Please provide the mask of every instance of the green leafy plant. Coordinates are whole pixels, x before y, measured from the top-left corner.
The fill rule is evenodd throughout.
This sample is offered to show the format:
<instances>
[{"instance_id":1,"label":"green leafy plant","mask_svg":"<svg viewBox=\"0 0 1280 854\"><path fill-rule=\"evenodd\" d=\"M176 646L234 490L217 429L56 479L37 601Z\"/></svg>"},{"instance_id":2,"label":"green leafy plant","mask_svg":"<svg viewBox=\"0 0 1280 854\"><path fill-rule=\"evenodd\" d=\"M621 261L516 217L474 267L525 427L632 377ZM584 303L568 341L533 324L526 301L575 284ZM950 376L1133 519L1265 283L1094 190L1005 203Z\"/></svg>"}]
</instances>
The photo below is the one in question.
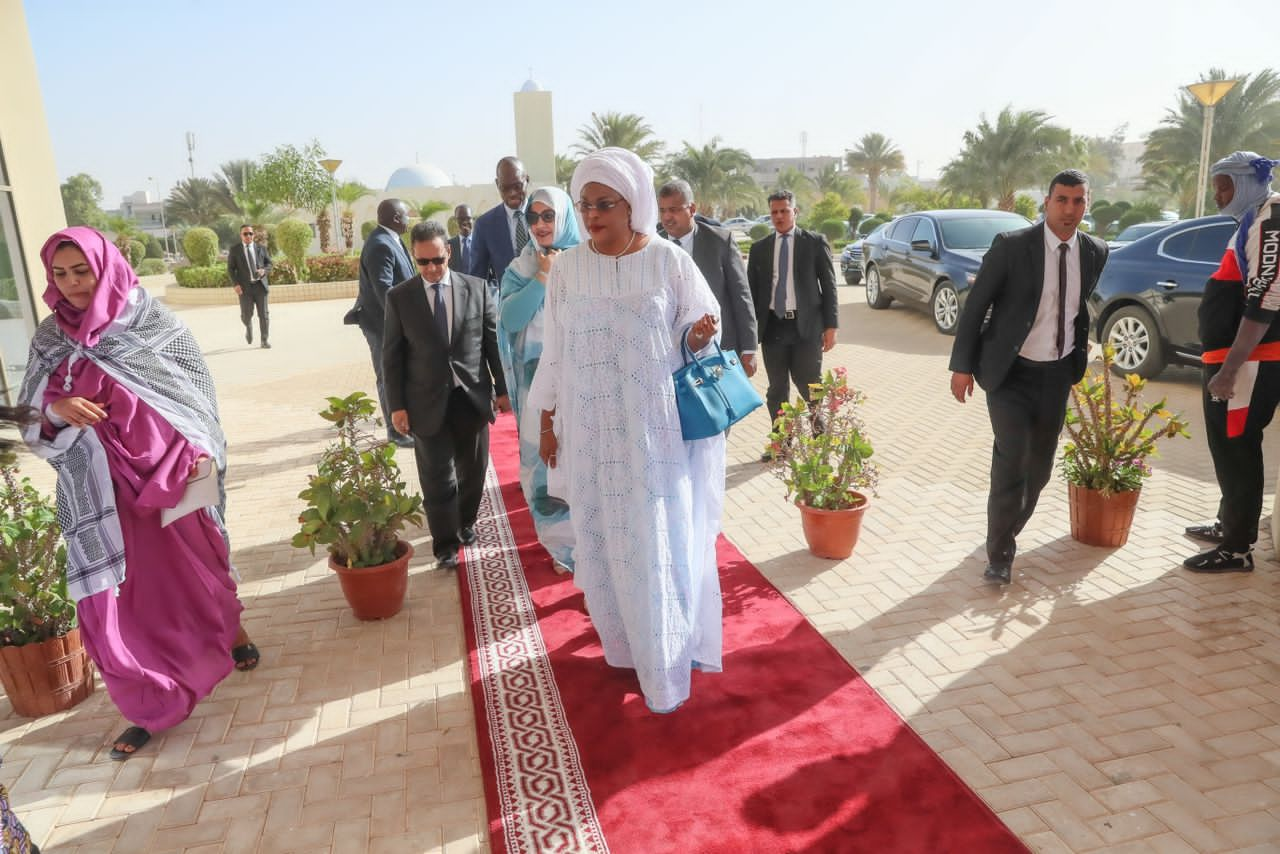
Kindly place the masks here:
<instances>
[{"instance_id":1,"label":"green leafy plant","mask_svg":"<svg viewBox=\"0 0 1280 854\"><path fill-rule=\"evenodd\" d=\"M360 430L357 423L374 418L377 402L361 391L342 397L328 397L329 407L318 414L337 428L339 438L323 451L315 474L310 476L308 487L298 494L307 504L299 518L301 529L292 539L293 547L310 549L313 555L317 545L324 545L333 561L349 568L378 566L394 560L398 537L408 524L422 525L423 504L420 495L408 493L394 456L395 447Z\"/></svg>"},{"instance_id":2,"label":"green leafy plant","mask_svg":"<svg viewBox=\"0 0 1280 854\"><path fill-rule=\"evenodd\" d=\"M273 258L273 263L270 275L270 284L275 285L297 284L299 280L298 273L292 261L283 257Z\"/></svg>"},{"instance_id":3,"label":"green leafy plant","mask_svg":"<svg viewBox=\"0 0 1280 854\"><path fill-rule=\"evenodd\" d=\"M66 555L54 503L35 489L27 478L17 480L12 451L5 451L0 462L0 646L41 642L65 634L75 626L75 604L68 596L65 567Z\"/></svg>"},{"instance_id":4,"label":"green leafy plant","mask_svg":"<svg viewBox=\"0 0 1280 854\"><path fill-rule=\"evenodd\" d=\"M354 281L359 280L359 257L339 254L313 256L308 259L308 267L310 282L331 282Z\"/></svg>"},{"instance_id":5,"label":"green leafy plant","mask_svg":"<svg viewBox=\"0 0 1280 854\"><path fill-rule=\"evenodd\" d=\"M1184 416L1168 411L1165 398L1149 406L1139 400L1146 381L1134 373L1122 379L1113 376L1114 348L1108 344L1103 347L1102 365L1073 387L1066 415L1066 428L1070 441L1064 446L1060 459L1060 470L1068 483L1084 488L1097 490L1107 495L1140 489L1144 478L1152 473L1147 460L1157 455L1156 441L1177 436L1190 437ZM1113 388L1113 383L1123 383L1120 390Z\"/></svg>"},{"instance_id":6,"label":"green leafy plant","mask_svg":"<svg viewBox=\"0 0 1280 854\"><path fill-rule=\"evenodd\" d=\"M306 277L306 255L314 236L311 225L296 219L285 219L276 226L275 235L281 249L286 256L292 263L294 268L301 276Z\"/></svg>"},{"instance_id":7,"label":"green leafy plant","mask_svg":"<svg viewBox=\"0 0 1280 854\"><path fill-rule=\"evenodd\" d=\"M176 267L173 271L176 281L181 287L196 288L229 288L233 286L225 265L207 266L198 266Z\"/></svg>"},{"instance_id":8,"label":"green leafy plant","mask_svg":"<svg viewBox=\"0 0 1280 854\"><path fill-rule=\"evenodd\" d=\"M158 258L144 258L139 264L136 272L141 277L162 274L168 272L168 266L164 261Z\"/></svg>"},{"instance_id":9,"label":"green leafy plant","mask_svg":"<svg viewBox=\"0 0 1280 854\"><path fill-rule=\"evenodd\" d=\"M845 367L826 370L820 381L810 386L810 403L798 397L795 403L783 403L774 424L766 450L773 456L773 471L786 485L788 497L812 508L828 510L850 509L861 505L865 499L854 494L857 490L869 490L874 494L878 476L877 467L869 459L874 453L857 410L865 401L865 395L849 386Z\"/></svg>"},{"instance_id":10,"label":"green leafy plant","mask_svg":"<svg viewBox=\"0 0 1280 854\"><path fill-rule=\"evenodd\" d=\"M766 238L772 230L771 226L761 223L757 223L749 229L748 234L753 241L757 241Z\"/></svg>"},{"instance_id":11,"label":"green leafy plant","mask_svg":"<svg viewBox=\"0 0 1280 854\"><path fill-rule=\"evenodd\" d=\"M191 262L192 266L205 267L213 265L217 256L218 248L218 240L217 235L212 229L204 227L195 227L187 230L182 239L183 250Z\"/></svg>"}]
</instances>

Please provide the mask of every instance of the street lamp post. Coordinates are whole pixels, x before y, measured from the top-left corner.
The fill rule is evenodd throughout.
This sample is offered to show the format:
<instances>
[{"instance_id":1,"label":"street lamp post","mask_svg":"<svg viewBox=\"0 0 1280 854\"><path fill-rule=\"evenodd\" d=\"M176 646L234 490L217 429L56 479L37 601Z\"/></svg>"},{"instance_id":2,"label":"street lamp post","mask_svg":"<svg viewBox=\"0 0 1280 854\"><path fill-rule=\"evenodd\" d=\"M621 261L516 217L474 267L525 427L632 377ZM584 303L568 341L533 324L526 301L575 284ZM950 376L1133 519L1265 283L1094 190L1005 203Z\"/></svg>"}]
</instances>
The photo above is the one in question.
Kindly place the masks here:
<instances>
[{"instance_id":1,"label":"street lamp post","mask_svg":"<svg viewBox=\"0 0 1280 854\"><path fill-rule=\"evenodd\" d=\"M164 237L164 252L170 254L170 237L166 222L164 199L161 197L157 179L153 177L148 177L155 189L158 203L160 204L160 212L162 227L162 233Z\"/></svg>"},{"instance_id":2,"label":"street lamp post","mask_svg":"<svg viewBox=\"0 0 1280 854\"><path fill-rule=\"evenodd\" d=\"M1211 135L1215 105L1240 81L1236 79L1206 81L1184 87L1202 104L1204 116L1196 195L1195 214L1197 218L1203 216L1208 177Z\"/></svg>"},{"instance_id":3,"label":"street lamp post","mask_svg":"<svg viewBox=\"0 0 1280 854\"><path fill-rule=\"evenodd\" d=\"M339 159L324 159L319 161L320 165L329 173L330 177L333 214L333 226L335 238L334 248L341 251L342 243L336 198L336 188L334 174L343 161Z\"/></svg>"}]
</instances>

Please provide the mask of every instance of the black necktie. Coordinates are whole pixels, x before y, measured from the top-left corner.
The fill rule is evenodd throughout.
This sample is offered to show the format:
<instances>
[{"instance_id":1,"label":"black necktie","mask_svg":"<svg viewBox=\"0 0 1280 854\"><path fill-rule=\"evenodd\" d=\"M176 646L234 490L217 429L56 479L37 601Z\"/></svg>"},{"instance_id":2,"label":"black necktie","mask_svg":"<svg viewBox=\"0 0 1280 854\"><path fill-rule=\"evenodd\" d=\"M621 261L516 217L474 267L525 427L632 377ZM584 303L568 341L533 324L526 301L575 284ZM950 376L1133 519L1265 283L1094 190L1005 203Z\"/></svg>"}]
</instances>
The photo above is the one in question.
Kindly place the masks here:
<instances>
[{"instance_id":1,"label":"black necktie","mask_svg":"<svg viewBox=\"0 0 1280 854\"><path fill-rule=\"evenodd\" d=\"M1056 333L1056 340L1057 358L1065 357L1066 300L1067 284L1067 252L1070 246L1064 242L1059 245L1058 281L1059 285L1058 298L1058 327Z\"/></svg>"},{"instance_id":2,"label":"black necktie","mask_svg":"<svg viewBox=\"0 0 1280 854\"><path fill-rule=\"evenodd\" d=\"M446 306L444 300L443 283L439 282L432 285L434 293L434 318L437 329L443 341L448 345L449 341L448 319Z\"/></svg>"}]
</instances>

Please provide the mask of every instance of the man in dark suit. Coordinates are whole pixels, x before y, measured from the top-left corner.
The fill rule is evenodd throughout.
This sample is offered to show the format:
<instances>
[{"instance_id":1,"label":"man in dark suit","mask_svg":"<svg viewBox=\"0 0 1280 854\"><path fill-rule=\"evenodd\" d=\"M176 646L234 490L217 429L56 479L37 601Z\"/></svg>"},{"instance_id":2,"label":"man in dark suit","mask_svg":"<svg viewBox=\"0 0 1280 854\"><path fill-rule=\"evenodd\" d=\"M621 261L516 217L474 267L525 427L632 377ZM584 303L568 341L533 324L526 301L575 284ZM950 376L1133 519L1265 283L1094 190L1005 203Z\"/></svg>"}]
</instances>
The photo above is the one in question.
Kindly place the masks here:
<instances>
[{"instance_id":1,"label":"man in dark suit","mask_svg":"<svg viewBox=\"0 0 1280 854\"><path fill-rule=\"evenodd\" d=\"M716 297L721 309L721 347L737 351L747 376L753 376L757 369L755 354L758 339L755 311L744 265L738 248L729 231L699 221L691 187L685 180L672 180L659 189L659 216L665 236L688 251Z\"/></svg>"},{"instance_id":2,"label":"man in dark suit","mask_svg":"<svg viewBox=\"0 0 1280 854\"><path fill-rule=\"evenodd\" d=\"M472 243L473 252L469 271L470 275L485 279L496 287L514 257L522 250L529 239L528 225L524 217L529 180L521 161L514 157L504 157L498 162L495 181L503 202L487 211L476 220Z\"/></svg>"},{"instance_id":3,"label":"man in dark suit","mask_svg":"<svg viewBox=\"0 0 1280 854\"><path fill-rule=\"evenodd\" d=\"M454 218L458 228L459 234L449 240L450 252L449 268L453 271L468 274L473 250L473 218L471 209L466 205L458 205L454 212Z\"/></svg>"},{"instance_id":4,"label":"man in dark suit","mask_svg":"<svg viewBox=\"0 0 1280 854\"><path fill-rule=\"evenodd\" d=\"M963 403L973 392L975 378L985 391L994 436L986 545L988 563L983 577L998 583L1009 583L1018 535L1032 515L1040 493L1050 477L1070 387L1083 378L1088 359L1088 315L1085 305L1107 260L1108 246L1102 241L1076 230L1089 204L1088 177L1076 170L1065 170L1051 179L1043 222L996 237L983 262L959 318L950 364L952 396Z\"/></svg>"},{"instance_id":5,"label":"man in dark suit","mask_svg":"<svg viewBox=\"0 0 1280 854\"><path fill-rule=\"evenodd\" d=\"M500 362L496 330L496 304L485 281L448 270L448 232L435 221L417 223L411 232L413 255L419 274L393 287L387 296L383 348L383 369L392 422L399 432L412 435L433 549L440 567L456 568L459 547L475 540L474 526L483 490L488 454L488 425L494 421L494 407L503 412L511 410Z\"/></svg>"},{"instance_id":6,"label":"man in dark suit","mask_svg":"<svg viewBox=\"0 0 1280 854\"><path fill-rule=\"evenodd\" d=\"M767 403L772 418L776 416L793 382L803 399L809 401L809 385L821 379L823 353L835 347L838 312L831 248L822 235L799 228L795 223L797 211L793 193L779 189L768 196L770 215L775 233L754 243L749 250L747 269L768 382ZM773 456L766 452L761 461L768 462Z\"/></svg>"},{"instance_id":7,"label":"man in dark suit","mask_svg":"<svg viewBox=\"0 0 1280 854\"><path fill-rule=\"evenodd\" d=\"M378 227L372 231L362 247L359 271L359 288L354 317L368 343L375 372L378 395L388 439L400 447L413 447L413 439L397 432L391 422L383 374L383 337L386 295L393 286L414 276L415 267L401 238L407 227L409 208L402 200L391 198L381 201L377 209Z\"/></svg>"},{"instance_id":8,"label":"man in dark suit","mask_svg":"<svg viewBox=\"0 0 1280 854\"><path fill-rule=\"evenodd\" d=\"M251 322L256 307L259 324L261 348L269 349L268 334L269 329L268 306L268 274L272 265L267 249L254 243L253 227L247 224L241 227L240 234L242 242L231 249L228 254L228 274L234 285L234 289L239 298L242 322L245 327L246 342L251 344L253 339Z\"/></svg>"}]
</instances>

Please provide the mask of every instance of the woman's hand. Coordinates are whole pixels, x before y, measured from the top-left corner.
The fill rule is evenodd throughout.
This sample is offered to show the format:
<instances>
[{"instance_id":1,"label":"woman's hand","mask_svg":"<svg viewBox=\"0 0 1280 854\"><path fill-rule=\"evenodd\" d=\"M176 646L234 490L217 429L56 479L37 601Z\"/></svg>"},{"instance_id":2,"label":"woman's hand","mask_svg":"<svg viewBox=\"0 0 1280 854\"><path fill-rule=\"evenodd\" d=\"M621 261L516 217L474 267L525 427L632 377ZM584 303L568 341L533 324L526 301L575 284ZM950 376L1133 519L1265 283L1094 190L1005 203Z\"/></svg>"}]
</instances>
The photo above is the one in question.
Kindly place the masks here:
<instances>
[{"instance_id":1,"label":"woman's hand","mask_svg":"<svg viewBox=\"0 0 1280 854\"><path fill-rule=\"evenodd\" d=\"M72 426L79 428L90 427L97 423L107 419L108 415L105 409L100 405L82 397L76 396L63 398L53 402L49 407L52 412Z\"/></svg>"},{"instance_id":2,"label":"woman's hand","mask_svg":"<svg viewBox=\"0 0 1280 854\"><path fill-rule=\"evenodd\" d=\"M709 344L718 328L718 318L714 315L706 314L692 325L687 335L687 342L691 351L695 353Z\"/></svg>"},{"instance_id":3,"label":"woman's hand","mask_svg":"<svg viewBox=\"0 0 1280 854\"><path fill-rule=\"evenodd\" d=\"M545 282L550 271L555 257L559 255L561 250L553 249L549 249L544 251L540 250L536 253L538 264L538 275L541 281Z\"/></svg>"},{"instance_id":4,"label":"woman's hand","mask_svg":"<svg viewBox=\"0 0 1280 854\"><path fill-rule=\"evenodd\" d=\"M193 462L188 476L188 480L195 478L199 471L201 464L210 459L206 456L200 456Z\"/></svg>"},{"instance_id":5,"label":"woman's hand","mask_svg":"<svg viewBox=\"0 0 1280 854\"><path fill-rule=\"evenodd\" d=\"M539 451L539 455L543 462L550 468L555 469L557 464L558 441L553 430L545 429L540 432Z\"/></svg>"}]
</instances>

